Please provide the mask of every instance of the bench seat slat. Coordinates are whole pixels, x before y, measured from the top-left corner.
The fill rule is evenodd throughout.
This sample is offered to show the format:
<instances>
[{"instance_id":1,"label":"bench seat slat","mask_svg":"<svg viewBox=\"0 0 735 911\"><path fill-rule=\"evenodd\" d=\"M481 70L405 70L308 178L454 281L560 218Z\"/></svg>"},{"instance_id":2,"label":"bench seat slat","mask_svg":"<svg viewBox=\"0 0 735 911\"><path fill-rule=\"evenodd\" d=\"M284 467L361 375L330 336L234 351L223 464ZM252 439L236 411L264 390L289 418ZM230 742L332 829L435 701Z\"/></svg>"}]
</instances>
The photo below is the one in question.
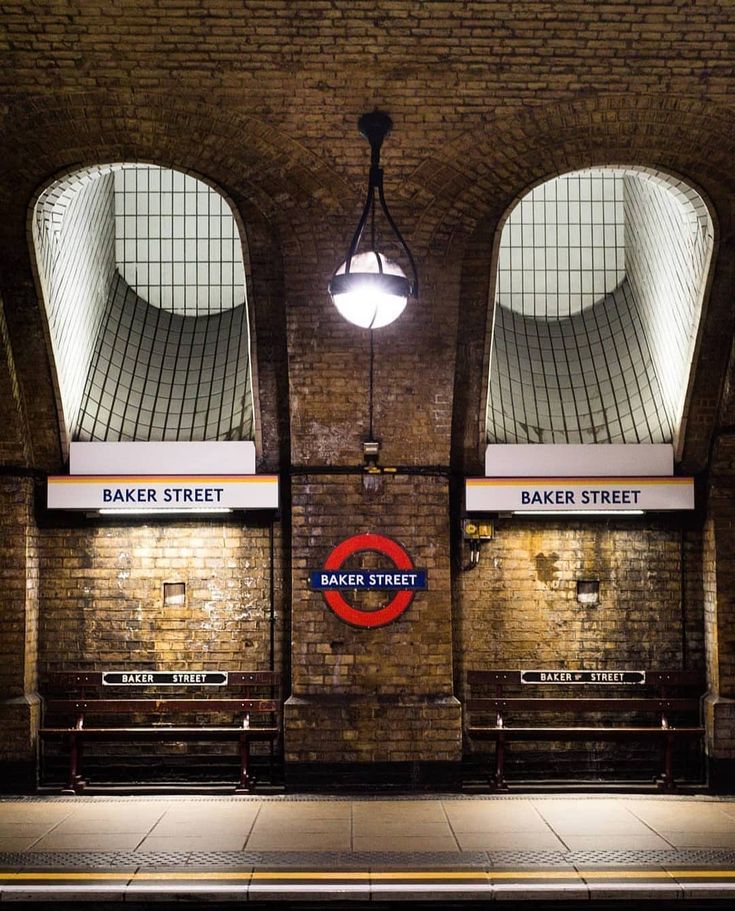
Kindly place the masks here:
<instances>
[{"instance_id":1,"label":"bench seat slat","mask_svg":"<svg viewBox=\"0 0 735 911\"><path fill-rule=\"evenodd\" d=\"M116 713L154 712L161 711L199 711L203 712L230 711L239 711L253 713L277 712L278 702L272 699L202 698L197 699L187 698L103 699L65 699L49 698L44 701L47 712L55 712Z\"/></svg>"},{"instance_id":2,"label":"bench seat slat","mask_svg":"<svg viewBox=\"0 0 735 911\"><path fill-rule=\"evenodd\" d=\"M218 727L202 726L192 727L170 726L139 726L141 727L83 728L79 729L72 727L41 728L38 733L42 735L62 735L71 734L85 738L89 737L94 739L109 737L117 740L122 736L131 739L138 737L190 737L198 739L215 738L230 738L234 736L248 735L251 739L261 737L269 739L279 734L278 727Z\"/></svg>"},{"instance_id":3,"label":"bench seat slat","mask_svg":"<svg viewBox=\"0 0 735 911\"><path fill-rule=\"evenodd\" d=\"M589 741L600 740L613 741L617 740L624 741L640 738L660 738L669 734L676 738L697 738L702 736L704 729L700 727L668 727L555 727L551 728L533 727L529 728L519 727L471 727L467 732L470 737L498 740L504 734L512 739L529 741L538 740L562 741L567 740L582 740Z\"/></svg>"},{"instance_id":4,"label":"bench seat slat","mask_svg":"<svg viewBox=\"0 0 735 911\"><path fill-rule=\"evenodd\" d=\"M471 712L502 712L510 710L531 711L562 711L566 710L580 713L609 710L614 711L646 712L657 711L699 711L699 699L687 698L632 698L582 697L578 698L568 697L533 698L525 697L504 697L490 697L472 698L466 701L466 709Z\"/></svg>"}]
</instances>

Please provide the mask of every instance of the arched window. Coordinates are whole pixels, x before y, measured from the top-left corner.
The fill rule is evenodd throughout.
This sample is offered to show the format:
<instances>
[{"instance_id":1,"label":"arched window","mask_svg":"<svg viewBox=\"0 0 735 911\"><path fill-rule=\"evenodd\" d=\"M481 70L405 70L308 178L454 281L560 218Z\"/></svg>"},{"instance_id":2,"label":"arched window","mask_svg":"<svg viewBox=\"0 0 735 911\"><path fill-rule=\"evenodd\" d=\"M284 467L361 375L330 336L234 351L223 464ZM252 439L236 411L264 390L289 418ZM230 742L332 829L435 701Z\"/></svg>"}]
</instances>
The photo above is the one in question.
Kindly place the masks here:
<instances>
[{"instance_id":1,"label":"arched window","mask_svg":"<svg viewBox=\"0 0 735 911\"><path fill-rule=\"evenodd\" d=\"M35 207L32 228L66 433L73 440L241 440L253 437L252 391L243 245L235 218L227 200L209 185L183 172L150 165L124 163L83 169L56 181L42 192Z\"/></svg>"},{"instance_id":2,"label":"arched window","mask_svg":"<svg viewBox=\"0 0 735 911\"><path fill-rule=\"evenodd\" d=\"M641 169L608 167L567 174L539 185L519 202L504 224L500 242L487 417L487 441L514 443L594 443L677 442L682 422L713 240L712 222L704 202L692 188L665 175Z\"/></svg>"}]
</instances>

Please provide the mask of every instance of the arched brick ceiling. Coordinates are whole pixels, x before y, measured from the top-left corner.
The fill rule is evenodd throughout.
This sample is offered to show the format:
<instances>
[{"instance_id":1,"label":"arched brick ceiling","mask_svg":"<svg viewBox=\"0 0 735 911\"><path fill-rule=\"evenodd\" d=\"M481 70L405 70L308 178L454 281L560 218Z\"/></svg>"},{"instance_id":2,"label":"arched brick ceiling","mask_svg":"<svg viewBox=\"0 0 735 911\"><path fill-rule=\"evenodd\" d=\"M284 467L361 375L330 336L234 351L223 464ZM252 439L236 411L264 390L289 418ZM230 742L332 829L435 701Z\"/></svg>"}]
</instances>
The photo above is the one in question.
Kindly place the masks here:
<instances>
[{"instance_id":1,"label":"arched brick ceiling","mask_svg":"<svg viewBox=\"0 0 735 911\"><path fill-rule=\"evenodd\" d=\"M577 0L554 6L540 0L519 4L458 0L420 5L406 0L323 4L254 0L202 8L143 0L103 6L47 0L14 5L3 12L4 42L0 76L0 200L2 204L0 280L22 388L51 387L42 365L46 341L38 318L25 232L27 207L38 187L59 171L105 161L136 159L206 175L252 213L266 236L264 263L278 250L286 263L282 277L288 295L314 295L302 282L333 252L335 262L351 231L365 182L367 151L355 128L359 114L376 106L389 110L397 126L385 145L386 189L393 212L417 255L464 261L459 354L464 351L466 320L473 321L472 338L484 338L484 317L471 313L476 300L486 313L488 275L479 269L491 253L498 219L529 186L558 172L614 162L657 167L687 176L713 203L722 237L730 237L735 168L735 115L731 51L732 13L728 3L686 4L650 16L645 4L631 7ZM732 325L726 285L732 269L721 250L703 342L711 376L698 378L697 458L701 458L718 403ZM29 421L41 429L54 427L53 397L43 393L28 399ZM52 431L37 431L33 457L48 465L59 448ZM276 279L270 274L262 290L273 295ZM481 391L475 381L468 385L474 398Z\"/></svg>"}]
</instances>

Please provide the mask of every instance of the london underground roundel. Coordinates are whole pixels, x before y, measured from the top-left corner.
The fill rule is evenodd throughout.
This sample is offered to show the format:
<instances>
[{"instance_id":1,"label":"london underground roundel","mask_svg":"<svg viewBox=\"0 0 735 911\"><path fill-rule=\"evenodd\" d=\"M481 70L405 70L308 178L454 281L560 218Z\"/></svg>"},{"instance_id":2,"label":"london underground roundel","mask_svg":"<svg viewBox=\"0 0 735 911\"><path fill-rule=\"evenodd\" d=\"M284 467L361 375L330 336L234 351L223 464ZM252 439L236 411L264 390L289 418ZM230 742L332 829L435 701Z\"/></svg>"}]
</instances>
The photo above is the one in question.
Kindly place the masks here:
<instances>
[{"instance_id":1,"label":"london underground roundel","mask_svg":"<svg viewBox=\"0 0 735 911\"><path fill-rule=\"evenodd\" d=\"M373 628L384 626L398 619L409 607L417 590L424 590L427 586L427 574L425 570L417 569L407 551L396 541L383 535L365 533L352 536L339 543L328 555L322 568L310 573L311 589L321 591L328 606L341 620L356 627ZM359 591L383 591L393 595L387 603L377 610L365 611L350 605L343 595L344 590ZM349 557L362 552L373 552L384 556L393 565L380 569L344 569L344 564Z\"/></svg>"}]
</instances>

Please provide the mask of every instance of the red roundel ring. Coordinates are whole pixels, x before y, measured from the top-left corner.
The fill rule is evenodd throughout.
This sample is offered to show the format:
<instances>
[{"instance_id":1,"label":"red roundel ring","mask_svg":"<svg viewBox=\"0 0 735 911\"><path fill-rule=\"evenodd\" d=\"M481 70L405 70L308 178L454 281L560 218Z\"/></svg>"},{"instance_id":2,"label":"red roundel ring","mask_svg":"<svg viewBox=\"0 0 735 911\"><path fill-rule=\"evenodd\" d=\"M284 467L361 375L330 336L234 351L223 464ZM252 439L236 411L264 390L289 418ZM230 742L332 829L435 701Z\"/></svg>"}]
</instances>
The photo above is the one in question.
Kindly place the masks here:
<instances>
[{"instance_id":1,"label":"red roundel ring","mask_svg":"<svg viewBox=\"0 0 735 911\"><path fill-rule=\"evenodd\" d=\"M397 619L410 606L416 592L409 590L399 590L385 606L375 611L362 611L351 606L338 590L323 591L323 597L332 611L341 619L350 625L366 628L374 628L386 625ZM414 569L413 563L409 555L399 543L385 536L369 533L363 533L351 537L343 541L332 550L324 564L324 570L338 571L347 558L359 552L368 551L380 553L392 560L397 569L406 570Z\"/></svg>"}]
</instances>

